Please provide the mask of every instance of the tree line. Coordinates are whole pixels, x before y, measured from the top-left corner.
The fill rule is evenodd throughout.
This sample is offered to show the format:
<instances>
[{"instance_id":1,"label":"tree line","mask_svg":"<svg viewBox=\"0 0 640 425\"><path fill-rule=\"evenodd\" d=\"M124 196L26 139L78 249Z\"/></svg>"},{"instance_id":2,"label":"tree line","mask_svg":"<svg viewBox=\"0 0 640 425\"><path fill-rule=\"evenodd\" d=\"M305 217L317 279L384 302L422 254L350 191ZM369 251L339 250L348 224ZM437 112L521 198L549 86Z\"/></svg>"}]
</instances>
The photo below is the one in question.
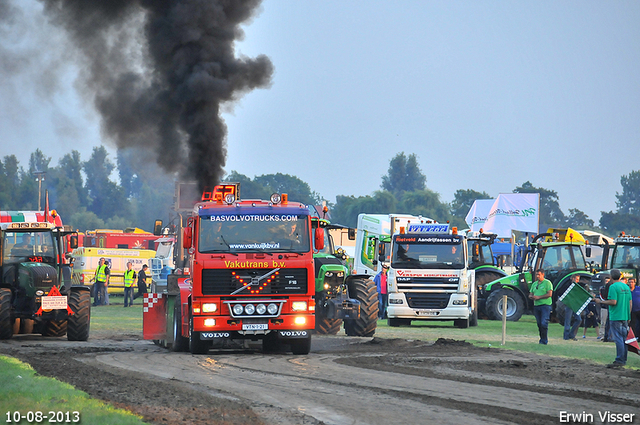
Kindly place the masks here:
<instances>
[{"instance_id":1,"label":"tree line","mask_svg":"<svg viewBox=\"0 0 640 425\"><path fill-rule=\"evenodd\" d=\"M100 228L119 229L137 227L150 231L156 218L162 219L166 224L172 220L176 176L166 175L143 150L133 148L117 150L115 163L110 159L105 147L94 147L90 159L83 161L79 152L75 150L63 156L55 167L51 165L51 158L46 156L38 149L32 153L27 168L21 166L15 155L7 155L0 162L0 209L5 211L36 210L38 206L38 176L44 177L40 194L41 210L44 210L44 192L48 191L50 207L57 210L65 223L81 231ZM381 179L380 189L369 195L356 196L338 195L335 203L327 202L333 223L356 227L358 213L405 213L432 218L441 222L448 221L460 228L467 228L464 219L475 200L493 198L487 192L470 189L457 189L451 203L443 202L438 193L427 187L427 178L420 168L416 155L400 152L390 159L388 171ZM561 210L557 191L535 186L528 181L513 189L513 193L540 193L540 230L550 227L569 227L595 230L613 236L624 230L628 234L640 234L640 170L621 176L622 193L616 193L616 211L602 212L598 225L582 211L571 207L566 214ZM324 197L311 189L309 184L294 176L278 173L250 177L231 170L224 180L228 182L239 182L242 198L268 199L273 192L288 193L289 199L312 205L320 205Z\"/></svg>"}]
</instances>

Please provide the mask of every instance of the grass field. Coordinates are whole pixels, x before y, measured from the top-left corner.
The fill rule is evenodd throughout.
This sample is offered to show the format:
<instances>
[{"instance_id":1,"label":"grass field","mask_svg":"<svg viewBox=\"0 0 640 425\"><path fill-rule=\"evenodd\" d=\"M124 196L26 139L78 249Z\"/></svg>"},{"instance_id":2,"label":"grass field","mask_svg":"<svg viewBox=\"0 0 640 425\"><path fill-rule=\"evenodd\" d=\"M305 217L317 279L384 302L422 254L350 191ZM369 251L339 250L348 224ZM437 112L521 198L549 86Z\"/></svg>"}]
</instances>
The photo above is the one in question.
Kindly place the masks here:
<instances>
[{"instance_id":1,"label":"grass field","mask_svg":"<svg viewBox=\"0 0 640 425\"><path fill-rule=\"evenodd\" d=\"M90 397L85 393L75 389L70 385L48 377L38 376L30 366L10 357L0 356L0 381L2 385L0 392L0 421L4 423L20 424L43 423L78 423L102 425L119 424L143 424L141 417L132 414L126 410L118 409ZM20 416L26 416L23 420Z\"/></svg>"}]
</instances>

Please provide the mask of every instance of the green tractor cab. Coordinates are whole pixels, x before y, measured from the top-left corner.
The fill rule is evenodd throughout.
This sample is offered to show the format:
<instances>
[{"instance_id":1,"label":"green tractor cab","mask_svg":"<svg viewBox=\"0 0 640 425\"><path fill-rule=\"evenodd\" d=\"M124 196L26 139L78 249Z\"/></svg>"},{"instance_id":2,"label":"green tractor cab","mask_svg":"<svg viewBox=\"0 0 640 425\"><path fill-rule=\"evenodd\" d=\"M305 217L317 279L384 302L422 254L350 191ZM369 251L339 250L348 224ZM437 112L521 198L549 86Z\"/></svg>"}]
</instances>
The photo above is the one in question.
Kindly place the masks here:
<instances>
[{"instance_id":1,"label":"green tractor cab","mask_svg":"<svg viewBox=\"0 0 640 425\"><path fill-rule=\"evenodd\" d=\"M545 270L545 278L552 283L554 289L552 315L561 322L564 318L564 309L556 308L557 300L571 284L572 275L580 274L580 283L585 286L591 284L592 275L585 260L582 247L585 243L581 241L547 242L541 239L546 238L553 238L553 234L545 233L536 236L523 256L522 260L515 274L503 277L486 284L479 293L479 298L483 299L487 316L494 320L502 320L504 295L507 296L506 316L508 321L517 321L525 313L533 310L533 302L528 297L530 288L533 283L535 270L541 269Z\"/></svg>"}]
</instances>

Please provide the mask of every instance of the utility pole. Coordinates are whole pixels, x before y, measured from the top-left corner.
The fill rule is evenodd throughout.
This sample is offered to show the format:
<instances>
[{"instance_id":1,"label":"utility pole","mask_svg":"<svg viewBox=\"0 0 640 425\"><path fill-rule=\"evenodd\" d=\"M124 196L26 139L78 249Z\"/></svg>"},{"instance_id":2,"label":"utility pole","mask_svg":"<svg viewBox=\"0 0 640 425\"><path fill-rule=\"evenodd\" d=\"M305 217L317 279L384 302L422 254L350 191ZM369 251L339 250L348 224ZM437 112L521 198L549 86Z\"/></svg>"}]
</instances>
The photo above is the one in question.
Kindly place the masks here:
<instances>
[{"instance_id":1,"label":"utility pole","mask_svg":"<svg viewBox=\"0 0 640 425\"><path fill-rule=\"evenodd\" d=\"M36 176L36 180L38 183L38 211L42 210L41 209L41 191L42 181L44 181L46 172L44 171L34 171L32 174Z\"/></svg>"}]
</instances>

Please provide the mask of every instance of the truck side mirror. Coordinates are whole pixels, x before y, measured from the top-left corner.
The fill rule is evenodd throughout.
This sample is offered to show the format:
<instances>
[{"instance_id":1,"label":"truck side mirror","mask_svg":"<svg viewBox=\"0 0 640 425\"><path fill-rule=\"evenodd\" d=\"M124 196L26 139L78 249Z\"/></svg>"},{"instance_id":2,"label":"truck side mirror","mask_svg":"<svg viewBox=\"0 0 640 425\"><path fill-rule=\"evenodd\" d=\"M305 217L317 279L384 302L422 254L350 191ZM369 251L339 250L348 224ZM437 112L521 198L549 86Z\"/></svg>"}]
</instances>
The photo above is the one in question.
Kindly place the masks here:
<instances>
[{"instance_id":1,"label":"truck side mirror","mask_svg":"<svg viewBox=\"0 0 640 425\"><path fill-rule=\"evenodd\" d=\"M348 239L351 240L356 240L356 229L352 228L349 228L348 231Z\"/></svg>"},{"instance_id":2,"label":"truck side mirror","mask_svg":"<svg viewBox=\"0 0 640 425\"><path fill-rule=\"evenodd\" d=\"M154 235L158 236L162 234L162 227L163 223L162 220L155 220L154 225L154 232L153 230Z\"/></svg>"},{"instance_id":3,"label":"truck side mirror","mask_svg":"<svg viewBox=\"0 0 640 425\"><path fill-rule=\"evenodd\" d=\"M380 242L378 246L378 260L382 262L385 261L386 257L386 251L385 244L381 242Z\"/></svg>"},{"instance_id":4,"label":"truck side mirror","mask_svg":"<svg viewBox=\"0 0 640 425\"><path fill-rule=\"evenodd\" d=\"M76 233L75 235L71 235L69 239L69 247L72 249L74 249L78 247L78 236Z\"/></svg>"},{"instance_id":5,"label":"truck side mirror","mask_svg":"<svg viewBox=\"0 0 640 425\"><path fill-rule=\"evenodd\" d=\"M324 249L324 228L318 227L314 230L314 246L315 250L320 251L320 250Z\"/></svg>"},{"instance_id":6,"label":"truck side mirror","mask_svg":"<svg viewBox=\"0 0 640 425\"><path fill-rule=\"evenodd\" d=\"M190 227L186 227L184 228L183 237L183 248L188 249L192 247L192 228Z\"/></svg>"},{"instance_id":7,"label":"truck side mirror","mask_svg":"<svg viewBox=\"0 0 640 425\"><path fill-rule=\"evenodd\" d=\"M591 247L589 244L587 247L586 245L585 251L586 257L591 257L592 251Z\"/></svg>"}]
</instances>

